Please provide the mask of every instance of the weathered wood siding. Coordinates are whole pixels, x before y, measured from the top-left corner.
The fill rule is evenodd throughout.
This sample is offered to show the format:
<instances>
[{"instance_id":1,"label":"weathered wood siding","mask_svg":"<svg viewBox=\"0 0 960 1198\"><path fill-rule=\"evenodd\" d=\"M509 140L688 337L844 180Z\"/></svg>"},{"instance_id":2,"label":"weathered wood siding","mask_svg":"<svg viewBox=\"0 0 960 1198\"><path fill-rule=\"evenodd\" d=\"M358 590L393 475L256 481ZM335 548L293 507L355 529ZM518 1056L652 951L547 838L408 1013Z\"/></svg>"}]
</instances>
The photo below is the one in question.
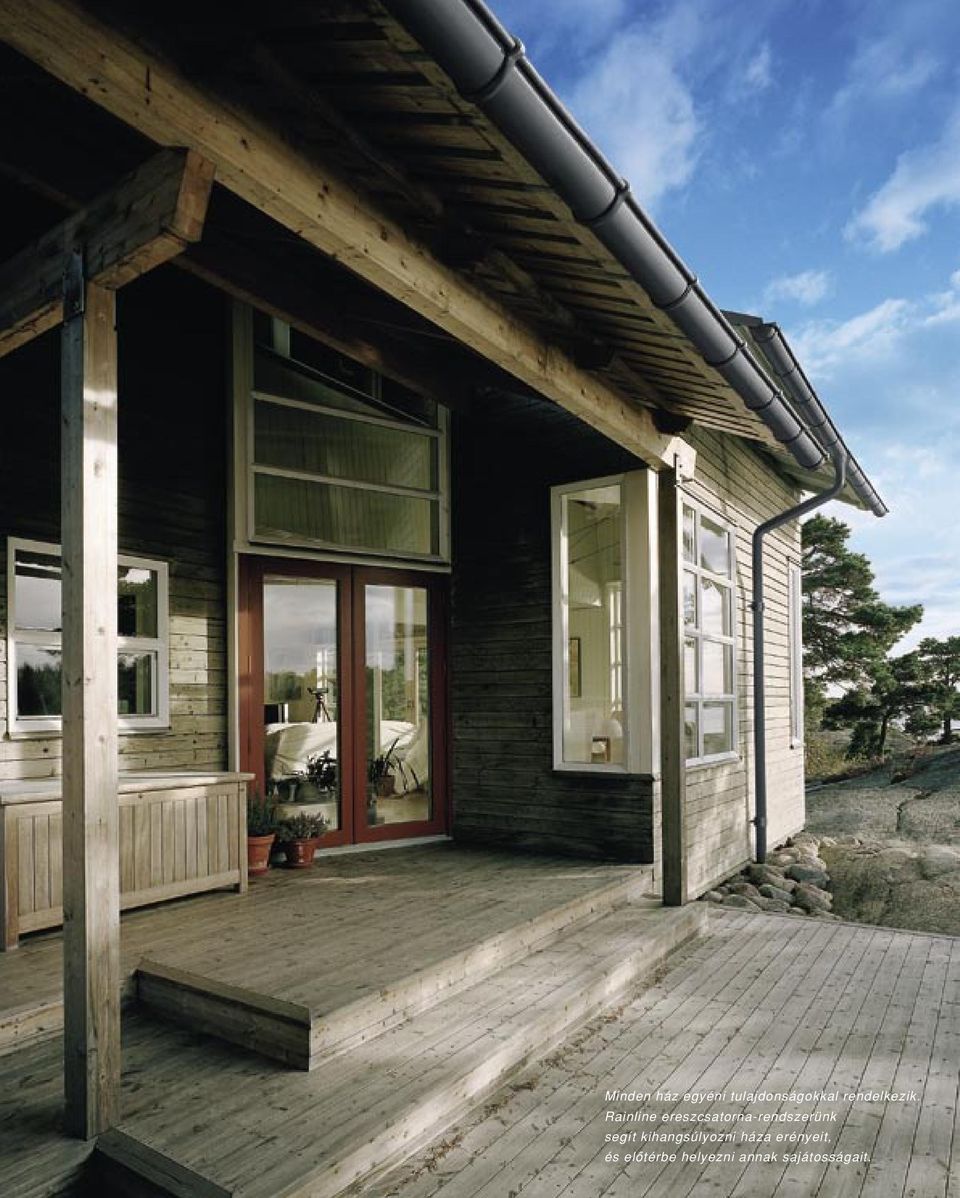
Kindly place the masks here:
<instances>
[{"instance_id":1,"label":"weathered wood siding","mask_svg":"<svg viewBox=\"0 0 960 1198\"><path fill-rule=\"evenodd\" d=\"M452 583L450 661L452 727L454 835L458 840L501 844L638 861L653 861L652 779L642 776L622 777L554 772L552 753L552 639L550 486L637 468L638 461L551 404L523 399L484 397L469 414L457 414L453 434L454 569Z\"/></svg>"},{"instance_id":2,"label":"weathered wood siding","mask_svg":"<svg viewBox=\"0 0 960 1198\"><path fill-rule=\"evenodd\" d=\"M687 817L688 893L697 896L750 859L752 852L752 819L754 814L753 683L751 535L758 524L798 502L799 494L763 463L758 454L736 438L691 429L688 438L698 451L696 478L686 485L687 492L736 527L736 642L739 760L690 768L687 773L686 813ZM800 527L795 521L771 533L766 540L766 696L767 702L768 844L772 847L804 826L803 748L791 746L789 675L788 565L800 560Z\"/></svg>"},{"instance_id":3,"label":"weathered wood siding","mask_svg":"<svg viewBox=\"0 0 960 1198\"><path fill-rule=\"evenodd\" d=\"M222 295L168 267L125 288L118 296L119 362L119 543L121 552L168 561L170 589L170 730L121 735L121 769L226 767L225 564L225 515L227 308ZM0 726L7 731L6 568L8 535L59 543L59 333L50 333L0 361L0 401L3 417L0 481ZM61 768L61 736L44 734L0 740L0 780L58 775Z\"/></svg>"}]
</instances>

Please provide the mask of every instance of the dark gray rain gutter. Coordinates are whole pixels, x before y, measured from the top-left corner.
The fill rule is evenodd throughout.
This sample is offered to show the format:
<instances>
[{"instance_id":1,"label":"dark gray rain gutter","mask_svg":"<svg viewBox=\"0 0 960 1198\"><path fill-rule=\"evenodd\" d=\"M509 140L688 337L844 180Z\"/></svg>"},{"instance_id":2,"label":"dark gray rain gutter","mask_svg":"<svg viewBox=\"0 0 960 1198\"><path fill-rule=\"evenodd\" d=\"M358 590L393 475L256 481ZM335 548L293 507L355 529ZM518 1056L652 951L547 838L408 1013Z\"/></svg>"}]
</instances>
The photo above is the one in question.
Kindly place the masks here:
<instances>
[{"instance_id":1,"label":"dark gray rain gutter","mask_svg":"<svg viewBox=\"0 0 960 1198\"><path fill-rule=\"evenodd\" d=\"M752 538L752 582L753 648L755 791L755 849L757 862L762 863L765 859L767 848L766 724L765 696L764 593L763 547L767 534L784 524L797 519L822 506L838 495L847 483L848 453L842 445L838 445L833 452L836 479L830 488L771 518L756 528Z\"/></svg>"},{"instance_id":2,"label":"dark gray rain gutter","mask_svg":"<svg viewBox=\"0 0 960 1198\"><path fill-rule=\"evenodd\" d=\"M704 292L696 278L632 197L629 187L587 137L526 58L522 44L510 35L480 0L382 0L387 7L455 82L461 94L487 114L571 209L575 219L591 230L717 371L804 469L816 469L824 460L824 450L812 430L805 427L782 392L772 384L742 338ZM879 498L858 470L863 491L853 479L859 497L874 510Z\"/></svg>"}]
</instances>

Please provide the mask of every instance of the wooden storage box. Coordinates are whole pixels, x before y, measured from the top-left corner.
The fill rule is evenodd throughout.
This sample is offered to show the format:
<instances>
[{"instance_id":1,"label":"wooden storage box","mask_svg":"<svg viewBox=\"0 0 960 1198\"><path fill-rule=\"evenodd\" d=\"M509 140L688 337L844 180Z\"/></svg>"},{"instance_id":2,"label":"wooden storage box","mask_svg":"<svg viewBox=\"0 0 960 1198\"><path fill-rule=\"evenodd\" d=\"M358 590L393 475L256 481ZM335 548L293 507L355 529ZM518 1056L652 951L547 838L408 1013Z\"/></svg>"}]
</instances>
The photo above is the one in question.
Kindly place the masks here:
<instances>
[{"instance_id":1,"label":"wooden storage box","mask_svg":"<svg viewBox=\"0 0 960 1198\"><path fill-rule=\"evenodd\" d=\"M120 884L122 910L230 885L243 892L247 885L246 827L246 784L250 774L181 772L122 774L119 796ZM59 778L0 784L0 857L3 873L0 906L3 950L17 946L19 934L62 924L62 807Z\"/></svg>"}]
</instances>

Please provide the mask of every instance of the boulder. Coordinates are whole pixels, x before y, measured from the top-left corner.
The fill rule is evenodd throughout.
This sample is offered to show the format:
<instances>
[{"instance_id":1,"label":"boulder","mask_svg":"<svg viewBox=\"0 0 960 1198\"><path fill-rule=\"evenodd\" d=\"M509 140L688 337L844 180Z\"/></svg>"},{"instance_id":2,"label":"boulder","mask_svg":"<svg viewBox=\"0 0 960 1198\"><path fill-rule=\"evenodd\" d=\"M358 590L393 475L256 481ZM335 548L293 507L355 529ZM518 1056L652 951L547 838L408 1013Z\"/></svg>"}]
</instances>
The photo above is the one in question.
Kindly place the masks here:
<instances>
[{"instance_id":1,"label":"boulder","mask_svg":"<svg viewBox=\"0 0 960 1198\"><path fill-rule=\"evenodd\" d=\"M709 890L702 897L703 901L715 903L722 903L725 896L724 894L717 890Z\"/></svg>"},{"instance_id":2,"label":"boulder","mask_svg":"<svg viewBox=\"0 0 960 1198\"><path fill-rule=\"evenodd\" d=\"M960 854L953 848L942 845L930 845L923 848L919 861L919 866L922 877L928 880L947 874L960 871Z\"/></svg>"},{"instance_id":3,"label":"boulder","mask_svg":"<svg viewBox=\"0 0 960 1198\"><path fill-rule=\"evenodd\" d=\"M791 891L776 885L770 884L764 884L759 887L760 895L770 900L785 902L789 907L793 898Z\"/></svg>"},{"instance_id":4,"label":"boulder","mask_svg":"<svg viewBox=\"0 0 960 1198\"><path fill-rule=\"evenodd\" d=\"M829 877L825 870L818 867L795 863L787 868L785 875L800 884L805 883L824 889L829 883Z\"/></svg>"},{"instance_id":5,"label":"boulder","mask_svg":"<svg viewBox=\"0 0 960 1198\"><path fill-rule=\"evenodd\" d=\"M751 898L759 897L759 890L753 883L742 880L727 883L727 889L730 894L745 896Z\"/></svg>"},{"instance_id":6,"label":"boulder","mask_svg":"<svg viewBox=\"0 0 960 1198\"><path fill-rule=\"evenodd\" d=\"M799 851L795 849L783 848L767 854L766 863L771 866L782 869L797 861L799 857Z\"/></svg>"},{"instance_id":7,"label":"boulder","mask_svg":"<svg viewBox=\"0 0 960 1198\"><path fill-rule=\"evenodd\" d=\"M794 893L793 903L809 913L829 910L832 904L829 894L815 886L802 882Z\"/></svg>"},{"instance_id":8,"label":"boulder","mask_svg":"<svg viewBox=\"0 0 960 1198\"><path fill-rule=\"evenodd\" d=\"M759 887L764 884L775 885L780 885L784 879L784 873L782 869L766 864L751 864L745 872L750 882Z\"/></svg>"},{"instance_id":9,"label":"boulder","mask_svg":"<svg viewBox=\"0 0 960 1198\"><path fill-rule=\"evenodd\" d=\"M761 900L767 912L784 914L789 912L792 908L790 902L774 898L765 898Z\"/></svg>"},{"instance_id":10,"label":"boulder","mask_svg":"<svg viewBox=\"0 0 960 1198\"><path fill-rule=\"evenodd\" d=\"M732 893L725 896L722 901L724 907L747 910L757 911L761 908L750 898L745 895Z\"/></svg>"},{"instance_id":11,"label":"boulder","mask_svg":"<svg viewBox=\"0 0 960 1198\"><path fill-rule=\"evenodd\" d=\"M793 916L806 916L807 912L801 908L792 905L786 913L787 914Z\"/></svg>"}]
</instances>

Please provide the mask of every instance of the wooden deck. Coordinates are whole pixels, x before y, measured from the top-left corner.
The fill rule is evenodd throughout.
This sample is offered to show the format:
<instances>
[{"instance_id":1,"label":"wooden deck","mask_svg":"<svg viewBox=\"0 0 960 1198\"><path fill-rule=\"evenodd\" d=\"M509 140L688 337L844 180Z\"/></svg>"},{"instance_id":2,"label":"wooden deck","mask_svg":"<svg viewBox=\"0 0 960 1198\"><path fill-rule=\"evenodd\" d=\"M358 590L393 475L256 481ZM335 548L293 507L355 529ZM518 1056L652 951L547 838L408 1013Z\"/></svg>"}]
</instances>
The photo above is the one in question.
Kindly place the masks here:
<instances>
[{"instance_id":1,"label":"wooden deck","mask_svg":"<svg viewBox=\"0 0 960 1198\"><path fill-rule=\"evenodd\" d=\"M123 915L121 939L123 974L128 981L143 957L208 975L224 983L255 988L269 980L270 992L281 999L334 1009L351 1000L564 904L637 876L637 867L576 862L569 859L471 851L445 843L385 851L329 856L309 871L272 870L266 877L253 880L246 896L224 891ZM62 993L62 939L58 932L27 937L18 949L0 956L0 1030L5 1011L42 1000L58 1001Z\"/></svg>"},{"instance_id":2,"label":"wooden deck","mask_svg":"<svg viewBox=\"0 0 960 1198\"><path fill-rule=\"evenodd\" d=\"M956 1133L960 1051L960 940L838 923L715 912L709 937L686 949L659 983L641 993L614 1021L600 1020L569 1042L565 1051L518 1077L480 1117L447 1130L441 1140L365 1194L371 1198L501 1198L510 1192L528 1198L865 1198L956 1198L960 1193L960 1137ZM625 1152L676 1152L675 1163L624 1163ZM720 1134L720 1142L653 1140L653 1133L698 1135L697 1128ZM651 1122L617 1123L606 1118L606 1111L651 1113ZM682 1151L733 1155L733 1160L683 1162ZM648 1101L608 1100L607 1090L651 1092ZM847 1098L857 1092L913 1094L904 1101ZM681 1112L707 1112L708 1122L681 1124L667 1117ZM823 1141L775 1143L776 1135L826 1135ZM605 1144L605 1135L635 1131L637 1140ZM867 1160L785 1159L805 1153ZM744 1142L742 1135L771 1132L772 1142ZM715 1095L695 1104L681 1096L693 1092ZM750 1153L777 1159L740 1160Z\"/></svg>"},{"instance_id":3,"label":"wooden deck","mask_svg":"<svg viewBox=\"0 0 960 1198\"><path fill-rule=\"evenodd\" d=\"M697 922L640 897L650 885L650 869L467 850L440 844L326 858L308 872L277 871L253 883L247 895L211 894L128 915L123 920L123 966L131 1001L125 1018L122 1134L99 1143L103 1169L133 1156L182 1178L175 1193L241 1193L275 1198L278 1169L290 1194L323 1172L331 1194L371 1168L369 1118L386 1157L417 1144L517 1067L561 1041L572 1025L593 1016L694 930ZM66 1192L89 1169L92 1146L61 1135L62 1053L59 1036L49 1034L59 1015L60 935L34 936L0 960L0 1029L16 1025L18 1008L46 1012L46 1034L36 1035L36 1020L0 1054L0 1192L6 1198ZM306 1075L262 1056L258 1024L250 1022L245 1051L155 1018L136 1001L133 971L145 955L171 973L186 971L225 993L238 986L270 1005L302 1003L323 1034L343 1011L353 1012L351 1052L327 1044L323 1068ZM371 1027L357 1026L358 1009ZM404 997L404 978L415 998Z\"/></svg>"}]
</instances>

